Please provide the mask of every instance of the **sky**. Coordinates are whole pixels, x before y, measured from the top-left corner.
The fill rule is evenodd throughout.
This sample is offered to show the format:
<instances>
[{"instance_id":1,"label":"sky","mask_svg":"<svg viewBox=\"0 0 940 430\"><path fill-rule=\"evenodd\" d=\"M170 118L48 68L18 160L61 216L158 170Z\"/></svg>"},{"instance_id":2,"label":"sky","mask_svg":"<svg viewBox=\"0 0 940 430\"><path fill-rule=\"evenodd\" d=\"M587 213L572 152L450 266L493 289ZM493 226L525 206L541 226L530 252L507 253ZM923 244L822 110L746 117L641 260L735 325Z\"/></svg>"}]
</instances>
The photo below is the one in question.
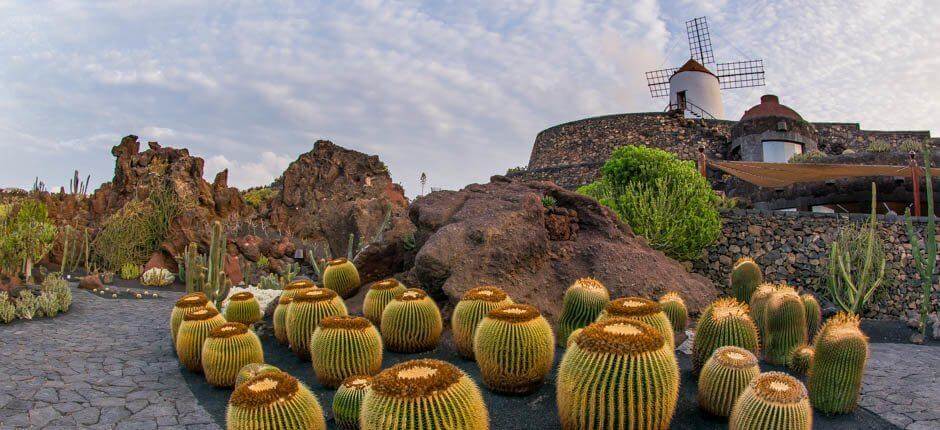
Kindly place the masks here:
<instances>
[{"instance_id":1,"label":"sky","mask_svg":"<svg viewBox=\"0 0 940 430\"><path fill-rule=\"evenodd\" d=\"M429 186L453 190L527 163L537 132L563 122L610 113L662 111L668 100L650 98L644 71L678 66L689 57L684 21L707 15L718 62L764 58L767 87L725 91L726 118L736 119L764 93L773 93L809 121L860 122L864 129L929 130L940 134L940 31L940 1L759 0L589 1L416 1L346 0L335 2L287 1L0 1L0 154L0 187L30 187L37 176L52 188L67 184L74 170L91 175L91 189L113 177L114 161L109 149L130 133L165 146L184 147L206 160L205 177L210 181L220 169L229 168L229 183L242 188L268 184L319 138L381 158L410 197L420 192L419 176L426 171Z\"/></svg>"}]
</instances>

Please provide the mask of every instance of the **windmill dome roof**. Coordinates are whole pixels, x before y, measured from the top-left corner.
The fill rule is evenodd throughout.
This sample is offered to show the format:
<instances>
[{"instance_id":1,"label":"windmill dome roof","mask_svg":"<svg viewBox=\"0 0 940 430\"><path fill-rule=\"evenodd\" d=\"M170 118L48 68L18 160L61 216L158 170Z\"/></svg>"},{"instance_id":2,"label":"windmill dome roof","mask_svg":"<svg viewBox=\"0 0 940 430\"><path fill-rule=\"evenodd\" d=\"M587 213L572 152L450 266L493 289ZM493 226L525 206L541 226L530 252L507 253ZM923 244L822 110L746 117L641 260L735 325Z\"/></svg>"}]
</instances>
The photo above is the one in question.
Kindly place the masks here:
<instances>
[{"instance_id":1,"label":"windmill dome roof","mask_svg":"<svg viewBox=\"0 0 940 430\"><path fill-rule=\"evenodd\" d=\"M787 106L780 104L777 95L766 94L761 97L761 103L754 106L746 111L740 121L763 117L782 117L800 121L804 121L802 117L795 111Z\"/></svg>"},{"instance_id":2,"label":"windmill dome roof","mask_svg":"<svg viewBox=\"0 0 940 430\"><path fill-rule=\"evenodd\" d=\"M688 61L674 72L672 76L674 76L679 73L684 72L690 71L701 72L709 74L715 77L715 74L707 68L700 63L693 59L689 59Z\"/></svg>"}]
</instances>

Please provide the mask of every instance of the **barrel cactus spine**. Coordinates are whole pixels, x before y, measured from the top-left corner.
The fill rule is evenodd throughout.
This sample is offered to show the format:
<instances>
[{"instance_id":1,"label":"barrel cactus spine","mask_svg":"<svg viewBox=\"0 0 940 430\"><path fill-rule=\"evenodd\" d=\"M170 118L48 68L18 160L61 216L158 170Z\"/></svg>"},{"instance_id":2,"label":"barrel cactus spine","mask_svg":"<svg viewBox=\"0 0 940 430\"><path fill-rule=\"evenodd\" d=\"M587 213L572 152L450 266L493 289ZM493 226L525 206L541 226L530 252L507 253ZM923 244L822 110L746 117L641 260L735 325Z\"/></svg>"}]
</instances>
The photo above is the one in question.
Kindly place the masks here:
<instances>
[{"instance_id":1,"label":"barrel cactus spine","mask_svg":"<svg viewBox=\"0 0 940 430\"><path fill-rule=\"evenodd\" d=\"M324 288L331 289L345 299L354 296L359 289L361 283L359 274L357 269L353 263L345 258L340 258L329 261L323 273L323 284Z\"/></svg>"},{"instance_id":2,"label":"barrel cactus spine","mask_svg":"<svg viewBox=\"0 0 940 430\"><path fill-rule=\"evenodd\" d=\"M287 284L283 289L280 297L292 298L297 295L305 291L317 288L316 284L314 284L311 280L305 278L301 279L296 279Z\"/></svg>"},{"instance_id":3,"label":"barrel cactus spine","mask_svg":"<svg viewBox=\"0 0 940 430\"><path fill-rule=\"evenodd\" d=\"M440 311L436 303L422 289L410 288L398 295L393 301L388 304L383 312L380 328L382 337L386 348L391 351L405 353L411 353L427 351L435 348L439 343L443 329L443 324Z\"/></svg>"},{"instance_id":4,"label":"barrel cactus spine","mask_svg":"<svg viewBox=\"0 0 940 430\"><path fill-rule=\"evenodd\" d=\"M815 354L808 375L808 384L812 405L821 412L827 414L838 414L851 412L858 404L863 375L869 352L868 338L859 328L860 320L858 316L840 312L826 321L820 329L814 343Z\"/></svg>"},{"instance_id":5,"label":"barrel cactus spine","mask_svg":"<svg viewBox=\"0 0 940 430\"><path fill-rule=\"evenodd\" d=\"M364 317L348 316L328 316L321 319L310 340L310 352L312 364L316 377L321 385L332 388L338 387L346 377L358 374L374 375L381 369L383 350L381 337L375 327Z\"/></svg>"},{"instance_id":6,"label":"barrel cactus spine","mask_svg":"<svg viewBox=\"0 0 940 430\"><path fill-rule=\"evenodd\" d=\"M741 257L734 265L731 272L731 281L732 295L739 301L745 303L749 303L752 295L758 287L763 281L763 275L761 269L754 260L748 257Z\"/></svg>"},{"instance_id":7,"label":"barrel cactus spine","mask_svg":"<svg viewBox=\"0 0 940 430\"><path fill-rule=\"evenodd\" d=\"M363 304L363 315L374 325L379 326L381 322L381 317L385 307L399 294L407 288L394 278L387 279L373 283L370 287L365 296Z\"/></svg>"},{"instance_id":8,"label":"barrel cactus spine","mask_svg":"<svg viewBox=\"0 0 940 430\"><path fill-rule=\"evenodd\" d=\"M362 403L365 396L371 389L372 377L367 375L354 375L345 379L338 388L333 398L332 407L334 420L338 428L344 430L359 430L359 419Z\"/></svg>"},{"instance_id":9,"label":"barrel cactus spine","mask_svg":"<svg viewBox=\"0 0 940 430\"><path fill-rule=\"evenodd\" d=\"M526 394L538 388L550 371L554 361L555 341L551 326L535 307L523 304L506 304L488 312L478 325L473 343L474 353L481 372L484 384L494 391L515 394Z\"/></svg>"},{"instance_id":10,"label":"barrel cactus spine","mask_svg":"<svg viewBox=\"0 0 940 430\"><path fill-rule=\"evenodd\" d=\"M176 341L176 348L179 361L189 370L195 372L202 372L202 349L204 342L209 336L211 331L225 323L225 319L213 308L206 307L196 309L186 313L180 326Z\"/></svg>"},{"instance_id":11,"label":"barrel cactus spine","mask_svg":"<svg viewBox=\"0 0 940 430\"><path fill-rule=\"evenodd\" d=\"M281 370L272 365L264 363L249 363L242 367L237 373L234 386L236 388L244 382L255 377L255 376L266 373L278 372Z\"/></svg>"},{"instance_id":12,"label":"barrel cactus spine","mask_svg":"<svg viewBox=\"0 0 940 430\"><path fill-rule=\"evenodd\" d=\"M300 429L323 430L327 428L322 409L317 399L309 389L289 374L277 371L257 375L238 386L231 395L226 413L227 430L259 430Z\"/></svg>"},{"instance_id":13,"label":"barrel cactus spine","mask_svg":"<svg viewBox=\"0 0 940 430\"><path fill-rule=\"evenodd\" d=\"M557 334L557 342L562 346L566 345L568 336L573 331L593 323L610 300L609 292L605 286L596 279L587 277L576 280L565 292L562 305L563 309L558 321Z\"/></svg>"},{"instance_id":14,"label":"barrel cactus spine","mask_svg":"<svg viewBox=\"0 0 940 430\"><path fill-rule=\"evenodd\" d=\"M787 365L789 371L796 375L805 375L812 364L815 354L815 349L809 345L801 345L792 351L791 355Z\"/></svg>"},{"instance_id":15,"label":"barrel cactus spine","mask_svg":"<svg viewBox=\"0 0 940 430\"><path fill-rule=\"evenodd\" d=\"M688 310L684 301L680 295L676 292L669 292L662 296L659 301L665 313L669 319L673 327L676 332L684 332L687 326L688 318Z\"/></svg>"},{"instance_id":16,"label":"barrel cactus spine","mask_svg":"<svg viewBox=\"0 0 940 430\"><path fill-rule=\"evenodd\" d=\"M697 396L699 407L711 414L723 417L730 416L734 404L738 397L749 384L751 380L760 373L757 357L748 350L735 346L724 346L717 349L706 362L703 367L698 380L698 392Z\"/></svg>"},{"instance_id":17,"label":"barrel cactus spine","mask_svg":"<svg viewBox=\"0 0 940 430\"><path fill-rule=\"evenodd\" d=\"M234 387L239 371L246 365L252 363L264 363L264 355L261 343L257 335L248 329L246 325L239 322L227 322L212 330L203 345L201 360L203 369L207 382L211 385L219 387Z\"/></svg>"},{"instance_id":18,"label":"barrel cactus spine","mask_svg":"<svg viewBox=\"0 0 940 430\"><path fill-rule=\"evenodd\" d=\"M717 348L724 346L737 346L747 350L759 357L759 337L756 326L750 316L748 306L732 298L723 298L717 300L709 305L703 310L699 319L696 335L693 340L692 353L693 372L698 374L704 364Z\"/></svg>"},{"instance_id":19,"label":"barrel cactus spine","mask_svg":"<svg viewBox=\"0 0 940 430\"><path fill-rule=\"evenodd\" d=\"M397 364L381 372L373 378L371 388L366 394L361 405L360 422L362 430L407 430L419 428L427 430L489 430L488 413L480 390L470 377L453 365L442 361L430 359L418 359Z\"/></svg>"},{"instance_id":20,"label":"barrel cactus spine","mask_svg":"<svg viewBox=\"0 0 940 430\"><path fill-rule=\"evenodd\" d=\"M323 288L317 288L304 291L294 296L287 310L286 323L288 342L292 351L300 358L306 360L310 360L310 339L320 320L327 316L348 315L347 309L343 301L334 291Z\"/></svg>"},{"instance_id":21,"label":"barrel cactus spine","mask_svg":"<svg viewBox=\"0 0 940 430\"><path fill-rule=\"evenodd\" d=\"M765 372L755 377L740 395L734 405L729 422L729 429L736 430L768 429L773 430L812 430L812 420L813 412L809 402L805 386L796 378L781 372Z\"/></svg>"},{"instance_id":22,"label":"barrel cactus spine","mask_svg":"<svg viewBox=\"0 0 940 430\"><path fill-rule=\"evenodd\" d=\"M669 319L658 302L638 297L625 297L612 300L608 304L598 317L597 322L612 317L621 317L637 319L651 325L661 333L669 348L674 348L674 330Z\"/></svg>"},{"instance_id":23,"label":"barrel cactus spine","mask_svg":"<svg viewBox=\"0 0 940 430\"><path fill-rule=\"evenodd\" d=\"M799 295L790 288L781 288L769 297L764 314L765 339L764 346L765 358L768 363L779 365L786 365L793 350L808 341L805 308Z\"/></svg>"},{"instance_id":24,"label":"barrel cactus spine","mask_svg":"<svg viewBox=\"0 0 940 430\"><path fill-rule=\"evenodd\" d=\"M501 289L491 286L480 286L468 290L454 308L451 319L451 329L456 349L461 356L467 359L474 359L474 349L473 344L475 332L478 324L486 315L490 311L502 305L512 303L512 299Z\"/></svg>"},{"instance_id":25,"label":"barrel cactus spine","mask_svg":"<svg viewBox=\"0 0 940 430\"><path fill-rule=\"evenodd\" d=\"M277 341L282 344L287 344L288 340L287 336L286 319L289 306L292 300L292 298L282 294L279 298L273 314L273 324L274 334Z\"/></svg>"},{"instance_id":26,"label":"barrel cactus spine","mask_svg":"<svg viewBox=\"0 0 940 430\"><path fill-rule=\"evenodd\" d=\"M262 314L259 303L252 293L247 291L243 291L234 294L229 297L227 306L225 307L224 314L227 321L238 322L242 323L246 325L250 325L262 319Z\"/></svg>"},{"instance_id":27,"label":"barrel cactus spine","mask_svg":"<svg viewBox=\"0 0 940 430\"><path fill-rule=\"evenodd\" d=\"M176 303L171 312L170 320L172 341L175 348L178 331L186 312L202 308L210 307L214 308L204 293L200 292L196 292L183 295Z\"/></svg>"},{"instance_id":28,"label":"barrel cactus spine","mask_svg":"<svg viewBox=\"0 0 940 430\"><path fill-rule=\"evenodd\" d=\"M805 293L800 296L804 306L807 322L807 329L809 338L812 338L816 334L822 323L822 311L819 303L815 296L809 293Z\"/></svg>"}]
</instances>

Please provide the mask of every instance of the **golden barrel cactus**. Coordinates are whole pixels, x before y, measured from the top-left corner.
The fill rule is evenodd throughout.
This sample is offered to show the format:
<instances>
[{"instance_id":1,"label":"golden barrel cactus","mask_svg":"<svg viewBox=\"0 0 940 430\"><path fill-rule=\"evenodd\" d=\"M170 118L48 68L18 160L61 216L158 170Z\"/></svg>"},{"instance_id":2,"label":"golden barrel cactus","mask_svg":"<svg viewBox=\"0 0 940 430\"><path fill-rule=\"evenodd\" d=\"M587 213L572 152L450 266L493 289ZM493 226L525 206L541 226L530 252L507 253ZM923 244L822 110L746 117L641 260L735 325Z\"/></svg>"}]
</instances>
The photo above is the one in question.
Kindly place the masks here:
<instances>
[{"instance_id":1,"label":"golden barrel cactus","mask_svg":"<svg viewBox=\"0 0 940 430\"><path fill-rule=\"evenodd\" d=\"M749 385L740 395L734 405L729 422L729 430L812 430L812 422L813 412L809 402L805 386L796 378L781 372L765 372L752 379Z\"/></svg>"},{"instance_id":2,"label":"golden barrel cactus","mask_svg":"<svg viewBox=\"0 0 940 430\"><path fill-rule=\"evenodd\" d=\"M312 281L308 279L304 278L302 279L296 279L285 285L282 291L281 296L282 297L292 298L298 294L305 291L317 288L316 284Z\"/></svg>"},{"instance_id":3,"label":"golden barrel cactus","mask_svg":"<svg viewBox=\"0 0 940 430\"><path fill-rule=\"evenodd\" d=\"M851 412L858 404L864 371L869 354L869 346L868 337L860 330L860 320L858 316L840 312L826 321L820 329L814 343L815 354L809 370L807 382L813 407L825 414L839 414Z\"/></svg>"},{"instance_id":4,"label":"golden barrel cactus","mask_svg":"<svg viewBox=\"0 0 940 430\"><path fill-rule=\"evenodd\" d=\"M681 296L676 292L669 292L662 296L659 300L660 305L672 324L673 328L676 332L684 332L686 329L689 316L687 307Z\"/></svg>"},{"instance_id":5,"label":"golden barrel cactus","mask_svg":"<svg viewBox=\"0 0 940 430\"><path fill-rule=\"evenodd\" d=\"M319 325L313 333L310 342L310 352L313 369L320 384L332 388L338 387L343 380L350 376L360 374L373 375L381 369L383 350L381 337L375 327L364 317L348 316L327 316L320 320Z\"/></svg>"},{"instance_id":6,"label":"golden barrel cactus","mask_svg":"<svg viewBox=\"0 0 940 430\"><path fill-rule=\"evenodd\" d=\"M815 296L809 293L805 293L800 296L804 306L807 322L808 337L811 338L816 334L822 323L822 311L821 306Z\"/></svg>"},{"instance_id":7,"label":"golden barrel cactus","mask_svg":"<svg viewBox=\"0 0 940 430\"><path fill-rule=\"evenodd\" d=\"M755 261L747 257L741 257L734 265L731 272L731 282L732 296L742 303L749 303L752 295L758 287L763 281L763 275L761 270Z\"/></svg>"},{"instance_id":8,"label":"golden barrel cactus","mask_svg":"<svg viewBox=\"0 0 940 430\"><path fill-rule=\"evenodd\" d=\"M486 315L490 311L502 305L512 303L511 298L501 289L491 286L480 286L471 289L465 293L455 307L451 317L451 329L456 349L461 356L468 359L474 359L473 343L474 335L478 324Z\"/></svg>"},{"instance_id":9,"label":"golden barrel cactus","mask_svg":"<svg viewBox=\"0 0 940 430\"><path fill-rule=\"evenodd\" d=\"M434 349L439 343L443 329L443 323L440 311L436 303L423 290L412 288L403 292L387 305L383 313L381 325L381 334L386 348L391 351L406 353L420 352Z\"/></svg>"},{"instance_id":10,"label":"golden barrel cactus","mask_svg":"<svg viewBox=\"0 0 940 430\"><path fill-rule=\"evenodd\" d=\"M319 288L304 291L294 296L287 312L286 323L288 342L292 351L302 359L310 359L310 338L320 322L324 317L349 315L347 309L341 298L333 290Z\"/></svg>"},{"instance_id":11,"label":"golden barrel cactus","mask_svg":"<svg viewBox=\"0 0 940 430\"><path fill-rule=\"evenodd\" d=\"M759 356L759 338L756 326L749 315L749 307L733 298L721 298L712 303L703 310L699 319L696 334L693 340L692 353L693 372L698 374L705 362L720 346L736 346L746 349L756 356Z\"/></svg>"},{"instance_id":12,"label":"golden barrel cactus","mask_svg":"<svg viewBox=\"0 0 940 430\"><path fill-rule=\"evenodd\" d=\"M638 297L625 297L612 300L608 304L598 317L597 322L612 317L621 317L637 319L651 325L659 331L670 348L674 348L674 331L671 323L669 319L658 302Z\"/></svg>"},{"instance_id":13,"label":"golden barrel cactus","mask_svg":"<svg viewBox=\"0 0 940 430\"><path fill-rule=\"evenodd\" d=\"M248 329L247 325L237 322L227 322L212 330L203 345L201 360L203 369L207 382L211 385L219 387L234 387L239 371L246 365L252 363L264 363L264 355L261 343L257 335Z\"/></svg>"},{"instance_id":14,"label":"golden barrel cactus","mask_svg":"<svg viewBox=\"0 0 940 430\"><path fill-rule=\"evenodd\" d=\"M366 394L371 391L372 377L365 375L354 375L345 379L338 388L333 398L332 406L334 421L339 429L344 430L359 430L359 420L362 402Z\"/></svg>"},{"instance_id":15,"label":"golden barrel cactus","mask_svg":"<svg viewBox=\"0 0 940 430\"><path fill-rule=\"evenodd\" d=\"M489 312L478 325L473 343L475 356L482 374L483 382L493 391L517 394L525 394L537 389L551 370L554 361L555 341L551 326L535 307L523 304L505 304Z\"/></svg>"},{"instance_id":16,"label":"golden barrel cactus","mask_svg":"<svg viewBox=\"0 0 940 430\"><path fill-rule=\"evenodd\" d=\"M198 308L185 314L176 339L176 348L179 361L189 370L195 372L202 372L202 365L201 360L204 341L208 338L211 331L227 322L214 308Z\"/></svg>"},{"instance_id":17,"label":"golden barrel cactus","mask_svg":"<svg viewBox=\"0 0 940 430\"><path fill-rule=\"evenodd\" d=\"M308 388L287 373L278 371L258 375L239 385L231 395L226 413L227 430L270 430L293 429L326 430L326 422L322 409L317 399Z\"/></svg>"},{"instance_id":18,"label":"golden barrel cactus","mask_svg":"<svg viewBox=\"0 0 940 430\"><path fill-rule=\"evenodd\" d=\"M246 325L250 325L262 319L262 313L259 303L252 293L247 291L243 291L234 294L229 297L227 306L225 307L224 314L227 321L244 323Z\"/></svg>"},{"instance_id":19,"label":"golden barrel cactus","mask_svg":"<svg viewBox=\"0 0 940 430\"><path fill-rule=\"evenodd\" d=\"M813 346L807 345L801 345L792 351L790 358L788 361L787 367L789 371L796 375L805 375L811 366L815 355L815 350Z\"/></svg>"},{"instance_id":20,"label":"golden barrel cactus","mask_svg":"<svg viewBox=\"0 0 940 430\"><path fill-rule=\"evenodd\" d=\"M792 351L808 341L805 308L799 295L790 288L778 288L767 301L764 313L764 345L765 358L769 363L779 365L786 365Z\"/></svg>"},{"instance_id":21,"label":"golden barrel cactus","mask_svg":"<svg viewBox=\"0 0 940 430\"><path fill-rule=\"evenodd\" d=\"M381 322L381 317L385 307L398 295L407 288L397 280L393 278L389 278L372 284L366 293L363 304L363 314L374 325L379 326Z\"/></svg>"},{"instance_id":22,"label":"golden barrel cactus","mask_svg":"<svg viewBox=\"0 0 940 430\"><path fill-rule=\"evenodd\" d=\"M751 380L760 373L757 357L748 350L734 346L725 346L717 349L706 362L703 367L698 380L698 403L700 408L714 415L724 417L730 416L734 404L738 397L749 384Z\"/></svg>"},{"instance_id":23,"label":"golden barrel cactus","mask_svg":"<svg viewBox=\"0 0 940 430\"><path fill-rule=\"evenodd\" d=\"M214 309L214 307L209 301L206 295L201 292L196 292L183 295L177 301L171 312L170 321L172 341L175 349L176 340L179 328L183 320L184 313L197 309L209 307Z\"/></svg>"},{"instance_id":24,"label":"golden barrel cactus","mask_svg":"<svg viewBox=\"0 0 940 430\"><path fill-rule=\"evenodd\" d=\"M277 341L282 344L288 344L286 320L289 306L292 300L292 298L282 294L279 298L272 317L274 334Z\"/></svg>"},{"instance_id":25,"label":"golden barrel cactus","mask_svg":"<svg viewBox=\"0 0 940 430\"><path fill-rule=\"evenodd\" d=\"M603 284L594 278L582 278L575 281L566 291L563 298L562 311L557 326L557 342L563 346L567 344L568 336L574 331L593 323L606 306L610 300L609 292Z\"/></svg>"},{"instance_id":26,"label":"golden barrel cactus","mask_svg":"<svg viewBox=\"0 0 940 430\"><path fill-rule=\"evenodd\" d=\"M236 388L244 382L260 374L281 371L277 367L264 363L249 363L242 367L238 372L236 376L235 383Z\"/></svg>"},{"instance_id":27,"label":"golden barrel cactus","mask_svg":"<svg viewBox=\"0 0 940 430\"><path fill-rule=\"evenodd\" d=\"M356 267L352 262L344 258L338 258L328 262L327 266L323 272L323 287L334 291L345 299L353 296L358 292L360 285L360 276Z\"/></svg>"}]
</instances>

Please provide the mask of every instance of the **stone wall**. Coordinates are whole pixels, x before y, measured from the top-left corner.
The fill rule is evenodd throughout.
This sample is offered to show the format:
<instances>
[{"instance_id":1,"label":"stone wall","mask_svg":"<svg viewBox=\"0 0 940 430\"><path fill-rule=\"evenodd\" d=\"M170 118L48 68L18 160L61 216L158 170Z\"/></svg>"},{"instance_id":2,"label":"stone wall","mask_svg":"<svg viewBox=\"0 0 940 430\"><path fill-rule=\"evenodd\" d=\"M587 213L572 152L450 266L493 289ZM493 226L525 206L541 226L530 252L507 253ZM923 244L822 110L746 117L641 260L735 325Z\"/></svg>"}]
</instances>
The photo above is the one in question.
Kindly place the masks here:
<instances>
[{"instance_id":1,"label":"stone wall","mask_svg":"<svg viewBox=\"0 0 940 430\"><path fill-rule=\"evenodd\" d=\"M820 213L743 210L722 212L723 230L717 243L708 248L704 257L693 263L693 270L709 278L729 292L728 280L731 267L738 258L749 255L763 268L766 281L785 281L791 285L812 291L825 298L827 289L828 247L842 225L867 221L867 215L824 214ZM919 310L921 302L921 287L911 258L909 242L903 218L878 216L879 225L888 249L885 284L875 296L866 313L867 317L892 319L903 316L910 311ZM915 230L922 233L926 223L926 218L915 218ZM932 302L935 311L940 303L935 286Z\"/></svg>"},{"instance_id":2,"label":"stone wall","mask_svg":"<svg viewBox=\"0 0 940 430\"><path fill-rule=\"evenodd\" d=\"M923 144L928 143L934 146L938 146L940 139L930 137L930 131L884 131L862 130L858 123L813 123L819 135L819 150L831 154L838 154L847 149L851 149L857 152L867 151L871 143L876 142L886 143L891 148L900 148L905 142L910 141Z\"/></svg>"}]
</instances>

